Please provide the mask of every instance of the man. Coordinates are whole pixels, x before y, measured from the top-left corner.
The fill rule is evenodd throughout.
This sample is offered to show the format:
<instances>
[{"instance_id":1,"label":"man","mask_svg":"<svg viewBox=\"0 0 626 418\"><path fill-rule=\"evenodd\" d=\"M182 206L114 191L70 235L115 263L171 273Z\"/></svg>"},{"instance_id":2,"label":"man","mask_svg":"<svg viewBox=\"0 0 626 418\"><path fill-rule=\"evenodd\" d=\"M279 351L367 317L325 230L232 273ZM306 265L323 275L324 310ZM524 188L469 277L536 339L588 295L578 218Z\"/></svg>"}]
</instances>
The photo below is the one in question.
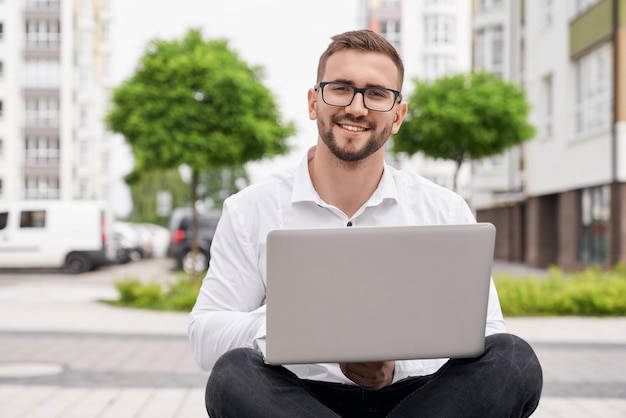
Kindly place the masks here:
<instances>
[{"instance_id":1,"label":"man","mask_svg":"<svg viewBox=\"0 0 626 418\"><path fill-rule=\"evenodd\" d=\"M533 351L522 339L505 333L505 327L495 287L491 283L486 330L486 348L484 354L476 359L391 361L366 363L326 364L281 367L267 365L259 348L265 337L265 249L267 233L276 228L475 223L470 210L461 197L414 174L398 171L384 164L384 146L390 135L398 131L408 109L400 95L404 73L403 64L395 49L380 35L364 30L338 34L320 58L316 86L308 91L309 118L317 121L319 133L317 143L299 166L266 183L251 186L226 200L212 246L211 267L204 280L191 317L189 331L194 358L202 368L211 372L206 389L207 411L212 418L231 417L527 417L538 405L542 384L541 368Z\"/></svg>"}]
</instances>

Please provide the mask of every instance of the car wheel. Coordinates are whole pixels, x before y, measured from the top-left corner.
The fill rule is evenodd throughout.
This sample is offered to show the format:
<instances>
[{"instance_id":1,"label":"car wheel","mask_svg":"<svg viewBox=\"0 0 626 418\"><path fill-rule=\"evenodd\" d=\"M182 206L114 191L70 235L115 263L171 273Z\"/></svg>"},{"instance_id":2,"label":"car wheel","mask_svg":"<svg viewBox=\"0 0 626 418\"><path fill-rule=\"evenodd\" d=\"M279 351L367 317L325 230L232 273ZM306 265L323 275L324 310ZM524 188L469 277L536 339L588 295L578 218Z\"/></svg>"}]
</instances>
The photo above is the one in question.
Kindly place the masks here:
<instances>
[{"instance_id":1,"label":"car wheel","mask_svg":"<svg viewBox=\"0 0 626 418\"><path fill-rule=\"evenodd\" d=\"M91 270L93 266L91 261L87 255L79 253L71 253L66 257L65 264L66 269L71 273L76 274L86 272Z\"/></svg>"},{"instance_id":2,"label":"car wheel","mask_svg":"<svg viewBox=\"0 0 626 418\"><path fill-rule=\"evenodd\" d=\"M201 273L207 270L208 266L209 260L205 253L198 251L195 255L192 251L188 251L184 256L182 260L182 270L189 274L193 272L197 273Z\"/></svg>"}]
</instances>

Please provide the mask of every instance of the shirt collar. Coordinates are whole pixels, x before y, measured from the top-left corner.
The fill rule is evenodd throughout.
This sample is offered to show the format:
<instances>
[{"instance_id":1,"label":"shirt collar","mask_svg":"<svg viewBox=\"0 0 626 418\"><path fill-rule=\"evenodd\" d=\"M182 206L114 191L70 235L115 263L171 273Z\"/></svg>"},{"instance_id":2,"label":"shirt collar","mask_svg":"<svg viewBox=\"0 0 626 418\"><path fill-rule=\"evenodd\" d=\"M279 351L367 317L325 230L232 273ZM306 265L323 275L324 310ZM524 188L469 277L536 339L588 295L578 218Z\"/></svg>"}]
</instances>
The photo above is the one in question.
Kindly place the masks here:
<instances>
[{"instance_id":1,"label":"shirt collar","mask_svg":"<svg viewBox=\"0 0 626 418\"><path fill-rule=\"evenodd\" d=\"M308 162L314 157L316 148L314 145L309 149L304 157L296 168L295 173L291 201L293 203L307 201L313 202L319 205L325 205L312 184L308 167ZM398 193L393 173L394 169L385 163L382 178L376 190L365 205L368 206L374 206L379 204L386 199L398 200Z\"/></svg>"}]
</instances>

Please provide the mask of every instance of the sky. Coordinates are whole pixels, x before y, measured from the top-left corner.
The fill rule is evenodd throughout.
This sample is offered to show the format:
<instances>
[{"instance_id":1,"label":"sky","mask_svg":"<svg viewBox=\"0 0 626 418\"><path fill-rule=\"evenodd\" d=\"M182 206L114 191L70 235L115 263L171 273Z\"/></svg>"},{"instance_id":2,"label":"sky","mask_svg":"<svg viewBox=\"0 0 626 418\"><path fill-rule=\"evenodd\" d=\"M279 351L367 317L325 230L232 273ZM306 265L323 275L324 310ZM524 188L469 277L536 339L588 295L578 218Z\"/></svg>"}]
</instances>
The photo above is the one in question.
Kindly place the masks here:
<instances>
[{"instance_id":1,"label":"sky","mask_svg":"<svg viewBox=\"0 0 626 418\"><path fill-rule=\"evenodd\" d=\"M288 141L293 151L288 155L249 165L248 169L252 182L260 181L276 170L297 164L308 147L314 145L317 138L316 124L308 118L306 92L316 81L317 61L334 34L358 28L358 0L320 0L310 1L288 0L168 0L150 2L143 0L113 0L111 7L112 18L110 34L111 61L111 78L114 86L131 76L151 39L180 39L191 28L200 28L207 39L226 38L229 44L250 66L263 66L265 77L263 83L272 91L284 120L294 122L298 133ZM122 138L118 136L114 141L115 145L112 158L117 164L113 174L118 180L112 186L115 213L123 217L130 209L130 198L121 178L132 169L132 158Z\"/></svg>"}]
</instances>

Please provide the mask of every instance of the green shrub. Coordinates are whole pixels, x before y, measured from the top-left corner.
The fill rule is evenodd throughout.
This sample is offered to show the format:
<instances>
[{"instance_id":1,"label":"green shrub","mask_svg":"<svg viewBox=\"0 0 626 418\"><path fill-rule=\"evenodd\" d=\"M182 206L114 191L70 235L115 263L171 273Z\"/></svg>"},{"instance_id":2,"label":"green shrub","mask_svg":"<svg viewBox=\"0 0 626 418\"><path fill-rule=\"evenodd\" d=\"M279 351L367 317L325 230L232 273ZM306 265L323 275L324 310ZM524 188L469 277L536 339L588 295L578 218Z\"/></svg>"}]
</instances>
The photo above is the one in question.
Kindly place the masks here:
<instances>
[{"instance_id":1,"label":"green shrub","mask_svg":"<svg viewBox=\"0 0 626 418\"><path fill-rule=\"evenodd\" d=\"M626 315L626 269L621 264L609 271L603 271L598 267L591 267L579 272L566 275L559 268L550 268L547 277L516 277L506 274L494 275L494 281L497 288L503 312L507 316L570 315L589 316L615 316Z\"/></svg>"},{"instance_id":2,"label":"green shrub","mask_svg":"<svg viewBox=\"0 0 626 418\"><path fill-rule=\"evenodd\" d=\"M182 275L173 285L166 285L154 281L143 283L136 279L131 278L116 282L115 285L119 293L119 300L107 302L120 306L159 310L180 311L184 311L189 312L193 306L197 297L200 285L197 279L194 283L188 276Z\"/></svg>"},{"instance_id":3,"label":"green shrub","mask_svg":"<svg viewBox=\"0 0 626 418\"><path fill-rule=\"evenodd\" d=\"M505 316L545 316L552 315L603 316L626 316L626 267L621 264L609 271L603 271L596 266L577 273L565 274L561 269L554 267L550 268L546 277L525 276L521 277L504 274L494 274L494 280ZM168 285L152 282L144 283L132 278L116 282L116 287L119 293L119 300L109 302L119 306L134 307L138 308L189 312L195 303L201 284L201 280L192 280L188 275L182 274L175 283Z\"/></svg>"}]
</instances>

